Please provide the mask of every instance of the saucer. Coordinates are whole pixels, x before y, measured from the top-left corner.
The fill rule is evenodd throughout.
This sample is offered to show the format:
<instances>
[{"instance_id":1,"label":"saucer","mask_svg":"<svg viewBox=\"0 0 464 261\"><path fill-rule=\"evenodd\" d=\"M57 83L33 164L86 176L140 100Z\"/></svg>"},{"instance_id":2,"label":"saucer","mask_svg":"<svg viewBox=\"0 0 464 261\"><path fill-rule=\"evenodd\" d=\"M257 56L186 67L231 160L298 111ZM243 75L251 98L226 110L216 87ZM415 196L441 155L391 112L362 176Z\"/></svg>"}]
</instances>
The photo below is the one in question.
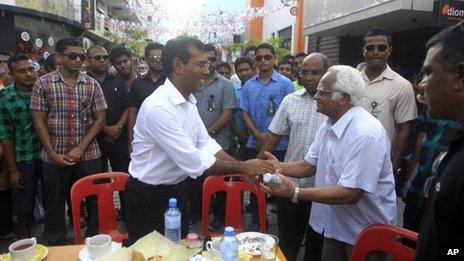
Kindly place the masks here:
<instances>
[{"instance_id":1,"label":"saucer","mask_svg":"<svg viewBox=\"0 0 464 261\"><path fill-rule=\"evenodd\" d=\"M35 255L32 260L36 260L39 261L44 259L48 254L48 248L43 245L39 244L36 244L36 251ZM0 255L0 260L3 261L9 261L11 260L11 256L9 253L7 254Z\"/></svg>"},{"instance_id":2,"label":"saucer","mask_svg":"<svg viewBox=\"0 0 464 261\"><path fill-rule=\"evenodd\" d=\"M93 261L97 259L95 259L90 257L89 254L87 246L85 246L79 253L79 260L84 261ZM114 251L120 248L121 248L122 245L123 244L112 241L111 244L111 250L109 253Z\"/></svg>"}]
</instances>

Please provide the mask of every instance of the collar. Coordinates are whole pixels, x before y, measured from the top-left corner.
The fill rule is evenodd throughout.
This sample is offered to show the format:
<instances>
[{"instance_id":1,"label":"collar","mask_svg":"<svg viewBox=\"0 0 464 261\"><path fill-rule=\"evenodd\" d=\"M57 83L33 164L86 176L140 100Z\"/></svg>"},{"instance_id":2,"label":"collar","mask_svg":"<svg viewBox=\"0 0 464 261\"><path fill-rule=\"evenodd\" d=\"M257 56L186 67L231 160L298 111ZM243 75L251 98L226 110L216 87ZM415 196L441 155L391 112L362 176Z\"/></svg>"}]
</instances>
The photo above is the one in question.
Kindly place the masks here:
<instances>
[{"instance_id":1,"label":"collar","mask_svg":"<svg viewBox=\"0 0 464 261\"><path fill-rule=\"evenodd\" d=\"M332 126L330 129L334 132L338 139L340 139L344 131L350 122L353 118L356 113L362 108L358 106L355 106L351 108L334 124ZM330 122L330 119L327 120Z\"/></svg>"},{"instance_id":2,"label":"collar","mask_svg":"<svg viewBox=\"0 0 464 261\"><path fill-rule=\"evenodd\" d=\"M109 79L115 78L112 76L108 73L106 75L103 81L104 82L101 82L95 78L93 74L89 71L88 72L87 70L86 75L91 77L97 81L101 85L106 81Z\"/></svg>"},{"instance_id":3,"label":"collar","mask_svg":"<svg viewBox=\"0 0 464 261\"><path fill-rule=\"evenodd\" d=\"M275 82L277 82L279 78L279 73L275 72L277 71L275 70L274 69L270 79L271 80ZM252 77L253 80L258 80L258 82L261 78L260 79L260 75L259 72L256 76L255 75L253 79Z\"/></svg>"},{"instance_id":4,"label":"collar","mask_svg":"<svg viewBox=\"0 0 464 261\"><path fill-rule=\"evenodd\" d=\"M167 94L174 106L188 102L193 103L191 104L196 104L197 101L192 94L190 94L187 101L173 84L170 80L169 78L166 78L164 85L166 89L166 94Z\"/></svg>"},{"instance_id":5,"label":"collar","mask_svg":"<svg viewBox=\"0 0 464 261\"><path fill-rule=\"evenodd\" d=\"M52 81L56 82L61 80L62 81L64 82L64 79L58 67L54 72L51 73ZM85 82L85 74L79 71L77 78L75 82L79 83L81 82Z\"/></svg>"},{"instance_id":6,"label":"collar","mask_svg":"<svg viewBox=\"0 0 464 261\"><path fill-rule=\"evenodd\" d=\"M388 64L384 70L378 77L371 81L369 79L365 71L365 67L361 72L362 76L367 82L374 82L379 81L385 78L385 79L392 80L394 79L395 75L394 71L390 68Z\"/></svg>"},{"instance_id":7,"label":"collar","mask_svg":"<svg viewBox=\"0 0 464 261\"><path fill-rule=\"evenodd\" d=\"M241 81L239 82L237 82L234 84L236 89L239 90L241 90L243 87Z\"/></svg>"}]
</instances>

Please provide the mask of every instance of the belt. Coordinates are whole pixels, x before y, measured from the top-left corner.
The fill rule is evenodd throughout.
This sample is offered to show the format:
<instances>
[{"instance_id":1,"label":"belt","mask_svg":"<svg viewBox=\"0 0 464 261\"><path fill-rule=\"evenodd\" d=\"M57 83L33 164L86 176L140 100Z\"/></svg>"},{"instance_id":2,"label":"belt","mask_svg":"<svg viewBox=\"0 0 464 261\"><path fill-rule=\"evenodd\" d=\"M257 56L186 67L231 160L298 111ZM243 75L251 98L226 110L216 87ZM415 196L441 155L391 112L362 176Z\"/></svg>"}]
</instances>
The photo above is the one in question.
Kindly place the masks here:
<instances>
[{"instance_id":1,"label":"belt","mask_svg":"<svg viewBox=\"0 0 464 261\"><path fill-rule=\"evenodd\" d=\"M184 180L176 184L162 184L154 185L146 183L143 182L131 176L130 175L129 180L143 187L151 189L166 190L177 190L183 187L187 183L187 179Z\"/></svg>"}]
</instances>

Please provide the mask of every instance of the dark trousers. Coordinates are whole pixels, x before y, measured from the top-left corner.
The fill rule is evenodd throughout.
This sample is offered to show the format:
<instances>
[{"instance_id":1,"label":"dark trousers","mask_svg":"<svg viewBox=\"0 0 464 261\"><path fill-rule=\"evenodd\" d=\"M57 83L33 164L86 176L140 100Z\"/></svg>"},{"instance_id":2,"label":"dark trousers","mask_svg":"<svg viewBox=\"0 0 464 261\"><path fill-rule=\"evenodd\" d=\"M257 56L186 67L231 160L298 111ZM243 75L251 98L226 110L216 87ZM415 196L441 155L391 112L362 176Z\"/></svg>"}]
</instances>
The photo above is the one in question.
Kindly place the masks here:
<instances>
[{"instance_id":1,"label":"dark trousers","mask_svg":"<svg viewBox=\"0 0 464 261\"><path fill-rule=\"evenodd\" d=\"M108 166L108 160L111 166L111 170L115 172L121 172L128 173L129 159L127 145L127 135L122 135L113 143L108 143L102 140L99 140L99 145L101 152L101 156L102 166L104 171L109 171ZM119 191L118 195L119 194L121 210L122 217L125 217L125 213L124 192Z\"/></svg>"},{"instance_id":2,"label":"dark trousers","mask_svg":"<svg viewBox=\"0 0 464 261\"><path fill-rule=\"evenodd\" d=\"M52 163L43 163L44 197L45 220L44 221L44 236L49 245L58 244L66 240L65 206L66 199L74 182L83 177L102 172L102 168L100 159L88 160L90 161L79 162L72 166L62 167ZM98 234L98 223L97 202L95 196L86 198L86 205L88 216L86 236L90 236Z\"/></svg>"},{"instance_id":3,"label":"dark trousers","mask_svg":"<svg viewBox=\"0 0 464 261\"><path fill-rule=\"evenodd\" d=\"M403 215L403 227L410 230L417 232L419 232L420 226L422 221L423 213L424 215L424 210L416 207L412 204L406 203ZM405 245L415 249L416 245L416 242L411 241L407 239L402 239L402 243Z\"/></svg>"},{"instance_id":4,"label":"dark trousers","mask_svg":"<svg viewBox=\"0 0 464 261\"><path fill-rule=\"evenodd\" d=\"M296 259L300 250L303 239L306 235L305 252L305 260L320 260L320 256L322 249L323 237L317 233L308 225L311 206L311 203L307 201L301 201L298 203L294 203L289 199L278 197L277 202L278 232L279 238L279 245L287 259L287 260L292 261Z\"/></svg>"},{"instance_id":5,"label":"dark trousers","mask_svg":"<svg viewBox=\"0 0 464 261\"><path fill-rule=\"evenodd\" d=\"M123 244L127 246L133 244L139 239L155 230L164 236L164 214L168 207L168 202L170 198L177 198L178 202L178 206L181 211L181 237L185 238L188 232L188 221L186 189L187 182L184 181L176 185L152 185L141 182L135 178L129 177L125 187L125 197L126 217L126 221L129 238Z\"/></svg>"},{"instance_id":6,"label":"dark trousers","mask_svg":"<svg viewBox=\"0 0 464 261\"><path fill-rule=\"evenodd\" d=\"M108 171L108 159L110 163L112 171L118 171L128 173L129 158L128 154L127 145L127 137L122 141L122 137L118 139L113 143L108 143L103 141L99 141L99 145L101 152L101 156L102 166L105 171Z\"/></svg>"},{"instance_id":7,"label":"dark trousers","mask_svg":"<svg viewBox=\"0 0 464 261\"><path fill-rule=\"evenodd\" d=\"M10 188L3 190L0 191L0 205L2 210L2 214L0 214L0 235L3 236L13 231L14 227L12 216L12 193Z\"/></svg>"},{"instance_id":8,"label":"dark trousers","mask_svg":"<svg viewBox=\"0 0 464 261\"><path fill-rule=\"evenodd\" d=\"M13 188L13 194L15 199L16 205L16 210L18 214L27 215L32 214L35 206L36 191L38 180L42 178L42 161L38 161L33 163L16 163L19 172L21 173L22 177L23 188Z\"/></svg>"},{"instance_id":9,"label":"dark trousers","mask_svg":"<svg viewBox=\"0 0 464 261\"><path fill-rule=\"evenodd\" d=\"M258 224L259 220L258 215L257 198L254 194L250 194L250 208L252 220L253 225L254 224ZM256 158L256 157L259 152L259 151L252 148L247 148L246 153L246 159L252 159ZM286 150L281 150L279 151L274 151L272 154L281 162L283 162L285 158Z\"/></svg>"}]
</instances>

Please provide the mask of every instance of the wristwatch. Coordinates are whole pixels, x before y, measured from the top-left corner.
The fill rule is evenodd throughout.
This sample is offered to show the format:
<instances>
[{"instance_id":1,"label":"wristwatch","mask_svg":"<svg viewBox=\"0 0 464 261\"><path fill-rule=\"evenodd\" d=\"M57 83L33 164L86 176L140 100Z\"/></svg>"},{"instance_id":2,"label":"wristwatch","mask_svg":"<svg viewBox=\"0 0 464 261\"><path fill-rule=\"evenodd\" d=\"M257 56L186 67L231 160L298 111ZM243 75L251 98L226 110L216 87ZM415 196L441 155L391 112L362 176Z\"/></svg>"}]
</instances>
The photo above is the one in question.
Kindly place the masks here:
<instances>
[{"instance_id":1,"label":"wristwatch","mask_svg":"<svg viewBox=\"0 0 464 261\"><path fill-rule=\"evenodd\" d=\"M298 199L299 189L300 189L299 187L295 187L294 193L292 199L290 200L294 203L298 203Z\"/></svg>"}]
</instances>

